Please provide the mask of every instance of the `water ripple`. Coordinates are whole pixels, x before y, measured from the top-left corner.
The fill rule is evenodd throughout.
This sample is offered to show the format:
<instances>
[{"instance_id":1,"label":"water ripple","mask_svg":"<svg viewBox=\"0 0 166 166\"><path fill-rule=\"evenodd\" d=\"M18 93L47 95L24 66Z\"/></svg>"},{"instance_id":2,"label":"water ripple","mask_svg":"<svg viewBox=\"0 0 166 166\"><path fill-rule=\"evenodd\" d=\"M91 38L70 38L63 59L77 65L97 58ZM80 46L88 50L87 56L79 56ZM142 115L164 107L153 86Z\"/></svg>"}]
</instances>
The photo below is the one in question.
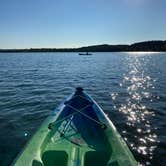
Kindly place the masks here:
<instances>
[{"instance_id":1,"label":"water ripple","mask_svg":"<svg viewBox=\"0 0 166 166\"><path fill-rule=\"evenodd\" d=\"M111 119L129 146L140 165L164 165L166 161L165 159L166 153L166 127L165 123L166 119L166 108L165 104L166 100L166 87L165 70L166 58L165 54L135 53L96 53L92 56L86 57L80 56L76 53L36 53L4 54L0 53L0 140L0 165L5 166L9 164L15 157L37 129L41 123L60 102L78 86L83 86L89 94L91 94Z\"/></svg>"}]
</instances>

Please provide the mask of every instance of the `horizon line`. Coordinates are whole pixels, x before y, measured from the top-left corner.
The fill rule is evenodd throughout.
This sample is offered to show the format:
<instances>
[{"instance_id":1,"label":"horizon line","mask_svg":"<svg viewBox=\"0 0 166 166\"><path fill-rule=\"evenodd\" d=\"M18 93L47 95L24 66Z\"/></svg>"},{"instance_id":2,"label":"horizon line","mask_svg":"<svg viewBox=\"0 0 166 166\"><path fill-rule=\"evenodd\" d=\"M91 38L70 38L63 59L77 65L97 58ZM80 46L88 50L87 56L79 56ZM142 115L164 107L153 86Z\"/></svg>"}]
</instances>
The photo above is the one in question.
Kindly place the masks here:
<instances>
[{"instance_id":1,"label":"horizon line","mask_svg":"<svg viewBox=\"0 0 166 166\"><path fill-rule=\"evenodd\" d=\"M109 43L105 44L107 43L99 44L93 44L80 46L72 47L34 47L20 48L0 48L0 50L23 50L38 49L78 49L84 47L94 46L107 45L111 46L112 45L112 46L123 45L128 45L128 46L139 43L150 42L162 42L166 41L166 40L143 40L145 41L131 42L129 43L131 44L127 43L129 44L107 44Z\"/></svg>"}]
</instances>

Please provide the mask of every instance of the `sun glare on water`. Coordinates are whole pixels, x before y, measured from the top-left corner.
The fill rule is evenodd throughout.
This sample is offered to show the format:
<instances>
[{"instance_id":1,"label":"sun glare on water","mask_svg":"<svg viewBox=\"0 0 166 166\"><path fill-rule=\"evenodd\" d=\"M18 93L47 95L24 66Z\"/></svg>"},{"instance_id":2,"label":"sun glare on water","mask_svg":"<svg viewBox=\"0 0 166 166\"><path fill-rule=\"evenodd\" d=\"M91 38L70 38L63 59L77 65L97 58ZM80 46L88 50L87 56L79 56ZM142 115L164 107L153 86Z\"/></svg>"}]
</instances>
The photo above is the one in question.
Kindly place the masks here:
<instances>
[{"instance_id":1,"label":"sun glare on water","mask_svg":"<svg viewBox=\"0 0 166 166\"><path fill-rule=\"evenodd\" d=\"M155 88L153 84L154 84L155 80L150 77L152 76L147 75L142 66L141 68L142 63L146 63L143 61L138 60L143 57L135 56L128 56L127 62L128 68L128 72L123 75L123 79L121 83L119 85L120 87L126 89L126 95L125 99L118 107L116 106L113 108L117 108L120 113L126 118L126 124L128 129L127 129L122 132L125 136L128 131L131 130L135 130L133 137L133 139L137 140L138 141L127 140L127 136L126 135L125 139L129 144L132 149L138 153L145 156L150 156L150 161L153 157L153 152L156 148L157 136L155 133L154 129L151 124L150 119L151 117L155 116L155 112L151 111L153 110L148 109L144 101L152 102L153 100L153 96L150 89L154 89ZM119 100L117 99L122 97L116 92L111 95L113 101ZM139 55L143 55L148 53L142 52L141 52L137 54ZM148 161L147 164L148 166Z\"/></svg>"}]
</instances>

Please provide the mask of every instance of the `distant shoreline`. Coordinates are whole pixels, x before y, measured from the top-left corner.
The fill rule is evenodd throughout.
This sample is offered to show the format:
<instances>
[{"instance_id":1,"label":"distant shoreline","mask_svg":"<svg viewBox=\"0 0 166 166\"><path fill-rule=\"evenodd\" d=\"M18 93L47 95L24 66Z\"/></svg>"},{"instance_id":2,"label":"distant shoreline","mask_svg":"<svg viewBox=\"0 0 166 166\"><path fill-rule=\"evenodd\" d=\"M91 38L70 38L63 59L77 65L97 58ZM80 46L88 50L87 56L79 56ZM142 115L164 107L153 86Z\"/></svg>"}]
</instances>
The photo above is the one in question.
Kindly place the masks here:
<instances>
[{"instance_id":1,"label":"distant shoreline","mask_svg":"<svg viewBox=\"0 0 166 166\"><path fill-rule=\"evenodd\" d=\"M0 52L3 53L24 53L33 52L31 53L40 52L133 52L137 51L139 52L143 51L148 52L166 52L166 41L157 40L155 41L147 41L136 43L129 45L108 45L110 44L95 45L83 47L77 48L38 48L20 49L0 49Z\"/></svg>"}]
</instances>

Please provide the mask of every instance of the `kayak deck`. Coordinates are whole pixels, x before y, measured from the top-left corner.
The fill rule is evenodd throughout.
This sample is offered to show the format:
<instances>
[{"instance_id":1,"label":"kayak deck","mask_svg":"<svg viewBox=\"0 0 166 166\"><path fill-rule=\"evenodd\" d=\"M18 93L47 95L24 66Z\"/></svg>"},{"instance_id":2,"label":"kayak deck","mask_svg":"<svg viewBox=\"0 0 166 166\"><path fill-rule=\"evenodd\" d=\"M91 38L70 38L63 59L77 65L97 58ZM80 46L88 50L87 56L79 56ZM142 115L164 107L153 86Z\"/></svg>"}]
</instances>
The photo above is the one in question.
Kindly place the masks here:
<instances>
[{"instance_id":1,"label":"kayak deck","mask_svg":"<svg viewBox=\"0 0 166 166\"><path fill-rule=\"evenodd\" d=\"M45 148L43 153L42 158L44 165L59 165L66 165L70 163L69 165L105 165L109 159L108 149L107 146L106 139L103 132L104 130L100 125L100 123L92 107L92 103L86 99L78 95L69 101L65 103L66 107L65 107L62 115L58 118L56 123L53 127L51 137L49 142ZM62 121L63 117L69 117ZM58 119L60 121L58 124ZM81 109L81 113L79 112Z\"/></svg>"}]
</instances>

